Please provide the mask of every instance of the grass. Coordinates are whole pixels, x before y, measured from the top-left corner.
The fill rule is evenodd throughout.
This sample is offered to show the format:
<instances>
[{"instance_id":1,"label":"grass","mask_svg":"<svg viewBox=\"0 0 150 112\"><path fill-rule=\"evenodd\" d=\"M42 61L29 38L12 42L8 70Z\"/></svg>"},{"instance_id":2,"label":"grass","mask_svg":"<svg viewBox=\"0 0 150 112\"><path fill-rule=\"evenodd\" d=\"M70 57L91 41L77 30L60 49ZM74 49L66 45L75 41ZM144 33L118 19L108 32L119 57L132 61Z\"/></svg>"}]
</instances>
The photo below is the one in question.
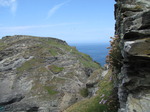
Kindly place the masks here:
<instances>
[{"instance_id":1,"label":"grass","mask_svg":"<svg viewBox=\"0 0 150 112\"><path fill-rule=\"evenodd\" d=\"M38 48L35 50L34 51L34 55L37 55L41 57L41 56L45 57L46 56L57 56L58 54L62 54L62 55L66 53L71 50L71 47L65 44L61 43L58 41L54 39L55 40L48 38L50 39L40 38L37 40L41 43L40 44L36 44L34 47ZM33 52L32 48L30 52Z\"/></svg>"},{"instance_id":2,"label":"grass","mask_svg":"<svg viewBox=\"0 0 150 112\"><path fill-rule=\"evenodd\" d=\"M82 100L83 101L78 102L75 104L69 107L65 112L117 112L117 107L116 98L115 100L113 93L114 95L113 90L113 82L110 80L112 72L111 73L111 69L106 76L99 84L99 89L96 96Z\"/></svg>"},{"instance_id":3,"label":"grass","mask_svg":"<svg viewBox=\"0 0 150 112\"><path fill-rule=\"evenodd\" d=\"M79 61L83 64L84 67L89 68L93 68L97 69L100 68L100 65L94 62L90 56L86 54L80 52L76 50L77 49L72 47L72 53L78 56Z\"/></svg>"},{"instance_id":4,"label":"grass","mask_svg":"<svg viewBox=\"0 0 150 112\"><path fill-rule=\"evenodd\" d=\"M58 94L58 91L56 90L56 86L54 85L49 86L41 84L39 81L34 81L34 86L32 88L32 96L35 96L40 95L40 97L43 101L44 98L44 100L48 100L53 99L56 94Z\"/></svg>"},{"instance_id":5,"label":"grass","mask_svg":"<svg viewBox=\"0 0 150 112\"><path fill-rule=\"evenodd\" d=\"M88 89L87 88L84 88L80 89L80 92L81 96L86 97L88 96Z\"/></svg>"},{"instance_id":6,"label":"grass","mask_svg":"<svg viewBox=\"0 0 150 112\"><path fill-rule=\"evenodd\" d=\"M39 67L42 62L43 64L43 60L42 59L34 58L32 59L31 59L22 64L22 66L17 68L17 72L20 73L25 72L23 71L28 71L28 72L33 69L37 67L38 65Z\"/></svg>"},{"instance_id":7,"label":"grass","mask_svg":"<svg viewBox=\"0 0 150 112\"><path fill-rule=\"evenodd\" d=\"M41 41L45 44L43 45L50 46L51 46L64 49L66 51L70 51L71 49L71 47L58 41L54 39L41 39Z\"/></svg>"},{"instance_id":8,"label":"grass","mask_svg":"<svg viewBox=\"0 0 150 112\"><path fill-rule=\"evenodd\" d=\"M49 83L56 85L60 84L64 84L66 80L62 78L58 77L54 77Z\"/></svg>"},{"instance_id":9,"label":"grass","mask_svg":"<svg viewBox=\"0 0 150 112\"><path fill-rule=\"evenodd\" d=\"M33 36L32 41L36 40L34 41L36 42L32 44L34 45L28 46L30 47L26 50L24 55L31 55L35 57L35 58L24 63L21 67L17 68L18 73L19 72L28 71L40 64L42 63L38 61L40 60L38 59L42 60L43 58L43 61L45 57L55 57L60 54L63 55L69 52L75 56L80 62L81 63L82 63L84 67L97 69L99 66L98 64L93 62L91 57L83 53L77 51L76 48L68 46L65 42L56 39L46 38L34 38ZM52 72L57 73L63 70L63 68L54 66L52 66L51 69ZM3 49L4 46L6 46L1 40L0 42L0 50ZM32 38L27 38L25 39L24 39L18 40L22 42L24 41L27 41ZM14 45L18 41L14 42L13 41Z\"/></svg>"},{"instance_id":10,"label":"grass","mask_svg":"<svg viewBox=\"0 0 150 112\"><path fill-rule=\"evenodd\" d=\"M47 90L48 94L50 95L54 95L58 93L55 89L54 91L54 87L46 86L44 86L44 89Z\"/></svg>"},{"instance_id":11,"label":"grass","mask_svg":"<svg viewBox=\"0 0 150 112\"><path fill-rule=\"evenodd\" d=\"M0 40L0 51L4 49L5 47L6 49L7 44L3 42Z\"/></svg>"},{"instance_id":12,"label":"grass","mask_svg":"<svg viewBox=\"0 0 150 112\"><path fill-rule=\"evenodd\" d=\"M56 56L58 55L58 52L54 49L50 49L49 51L51 55Z\"/></svg>"},{"instance_id":13,"label":"grass","mask_svg":"<svg viewBox=\"0 0 150 112\"><path fill-rule=\"evenodd\" d=\"M60 72L65 68L63 67L59 67L55 65L49 65L48 68L50 70L54 73L56 74Z\"/></svg>"},{"instance_id":14,"label":"grass","mask_svg":"<svg viewBox=\"0 0 150 112\"><path fill-rule=\"evenodd\" d=\"M49 71L45 68L47 67L41 67L37 69L38 73L44 73Z\"/></svg>"},{"instance_id":15,"label":"grass","mask_svg":"<svg viewBox=\"0 0 150 112\"><path fill-rule=\"evenodd\" d=\"M90 74L89 80L94 80L98 78L99 77L98 81L100 81L100 76L98 75L102 73L102 69L99 69L95 70L92 74L91 76Z\"/></svg>"},{"instance_id":16,"label":"grass","mask_svg":"<svg viewBox=\"0 0 150 112\"><path fill-rule=\"evenodd\" d=\"M31 46L26 50L24 55L30 55L34 56L34 58L22 64L22 66L17 68L18 75L26 71L30 72L31 71L35 68L39 68L44 61L45 61L46 57L55 57L60 54L62 55L67 53L70 52L78 59L83 66L87 68L91 68L96 69L100 67L98 63L93 62L91 57L83 53L77 51L76 48L71 47L64 43L62 43L54 39L55 40L51 39L37 38L36 37L36 41L39 43ZM49 65L49 70L56 74L60 72L64 69L63 67L59 67L55 65L51 65L50 67Z\"/></svg>"},{"instance_id":17,"label":"grass","mask_svg":"<svg viewBox=\"0 0 150 112\"><path fill-rule=\"evenodd\" d=\"M83 65L84 67L89 68L94 68L98 69L100 66L96 63L95 63L90 60L86 60L83 58L79 58L79 60Z\"/></svg>"}]
</instances>

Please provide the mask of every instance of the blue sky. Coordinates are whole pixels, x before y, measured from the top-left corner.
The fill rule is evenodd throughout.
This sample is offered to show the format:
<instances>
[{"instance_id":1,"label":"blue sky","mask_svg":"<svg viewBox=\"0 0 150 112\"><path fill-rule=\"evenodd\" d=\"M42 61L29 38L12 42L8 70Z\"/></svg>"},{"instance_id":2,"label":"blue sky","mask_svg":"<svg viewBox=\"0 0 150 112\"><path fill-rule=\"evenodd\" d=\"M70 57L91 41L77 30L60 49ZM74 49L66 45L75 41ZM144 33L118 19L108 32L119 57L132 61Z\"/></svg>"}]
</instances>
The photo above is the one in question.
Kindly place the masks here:
<instances>
[{"instance_id":1,"label":"blue sky","mask_svg":"<svg viewBox=\"0 0 150 112\"><path fill-rule=\"evenodd\" d=\"M115 22L114 17L114 6L115 0L0 0L0 38L7 35L29 35L49 37L53 37L61 39L66 41L69 43L106 43L109 41L109 37L114 35L114 26Z\"/></svg>"}]
</instances>

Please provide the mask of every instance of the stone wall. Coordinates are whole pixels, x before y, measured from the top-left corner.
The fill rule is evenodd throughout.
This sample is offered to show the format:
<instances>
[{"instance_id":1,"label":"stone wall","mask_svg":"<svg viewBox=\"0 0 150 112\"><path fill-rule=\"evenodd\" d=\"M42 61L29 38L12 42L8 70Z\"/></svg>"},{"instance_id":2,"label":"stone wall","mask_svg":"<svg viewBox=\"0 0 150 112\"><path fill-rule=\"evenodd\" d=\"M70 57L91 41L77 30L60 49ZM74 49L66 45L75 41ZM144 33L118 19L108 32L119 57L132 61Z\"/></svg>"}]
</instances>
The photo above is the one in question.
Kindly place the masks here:
<instances>
[{"instance_id":1,"label":"stone wall","mask_svg":"<svg viewBox=\"0 0 150 112\"><path fill-rule=\"evenodd\" d=\"M117 74L118 84L118 98L119 96L120 107L119 112L150 112L150 0L116 0L115 9L115 14L116 24L115 28L116 32L115 33L121 38L120 45L122 51L121 51L123 58L123 66L119 69L121 69L121 72Z\"/></svg>"}]
</instances>

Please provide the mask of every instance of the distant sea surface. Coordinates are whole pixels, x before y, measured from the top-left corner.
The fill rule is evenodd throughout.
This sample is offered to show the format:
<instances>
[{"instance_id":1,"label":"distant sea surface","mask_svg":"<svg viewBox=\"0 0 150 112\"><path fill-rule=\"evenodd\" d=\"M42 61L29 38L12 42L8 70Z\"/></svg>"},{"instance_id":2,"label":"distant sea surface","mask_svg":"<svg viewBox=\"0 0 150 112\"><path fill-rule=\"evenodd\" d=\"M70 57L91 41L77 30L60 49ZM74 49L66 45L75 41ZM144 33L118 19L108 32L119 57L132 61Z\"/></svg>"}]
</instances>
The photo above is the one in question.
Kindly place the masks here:
<instances>
[{"instance_id":1,"label":"distant sea surface","mask_svg":"<svg viewBox=\"0 0 150 112\"><path fill-rule=\"evenodd\" d=\"M104 44L70 44L71 46L75 46L77 49L79 51L86 54L90 55L90 56L93 60L94 61L98 62L98 64L99 62L101 66L105 66L103 65L107 62L105 62L106 58L106 56L108 53L108 49L106 49L109 45L110 44L106 44L102 43Z\"/></svg>"}]
</instances>

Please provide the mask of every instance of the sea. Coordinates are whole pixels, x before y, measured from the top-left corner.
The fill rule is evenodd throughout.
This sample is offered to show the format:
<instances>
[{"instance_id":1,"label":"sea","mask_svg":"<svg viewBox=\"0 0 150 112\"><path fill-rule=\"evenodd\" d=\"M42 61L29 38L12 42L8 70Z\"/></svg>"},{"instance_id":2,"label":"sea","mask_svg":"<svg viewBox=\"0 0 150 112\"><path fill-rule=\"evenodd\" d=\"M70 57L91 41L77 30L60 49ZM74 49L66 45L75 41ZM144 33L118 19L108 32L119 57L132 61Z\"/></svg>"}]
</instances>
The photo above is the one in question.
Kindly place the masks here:
<instances>
[{"instance_id":1,"label":"sea","mask_svg":"<svg viewBox=\"0 0 150 112\"><path fill-rule=\"evenodd\" d=\"M79 43L81 44L70 44L71 46L75 46L76 47L78 51L89 55L93 60L94 61L98 62L101 66L105 66L103 65L107 63L105 61L106 59L107 54L108 56L108 51L107 47L109 47L109 43L100 43L102 44L98 43L100 44L96 43L89 44L85 43L83 44Z\"/></svg>"}]
</instances>

